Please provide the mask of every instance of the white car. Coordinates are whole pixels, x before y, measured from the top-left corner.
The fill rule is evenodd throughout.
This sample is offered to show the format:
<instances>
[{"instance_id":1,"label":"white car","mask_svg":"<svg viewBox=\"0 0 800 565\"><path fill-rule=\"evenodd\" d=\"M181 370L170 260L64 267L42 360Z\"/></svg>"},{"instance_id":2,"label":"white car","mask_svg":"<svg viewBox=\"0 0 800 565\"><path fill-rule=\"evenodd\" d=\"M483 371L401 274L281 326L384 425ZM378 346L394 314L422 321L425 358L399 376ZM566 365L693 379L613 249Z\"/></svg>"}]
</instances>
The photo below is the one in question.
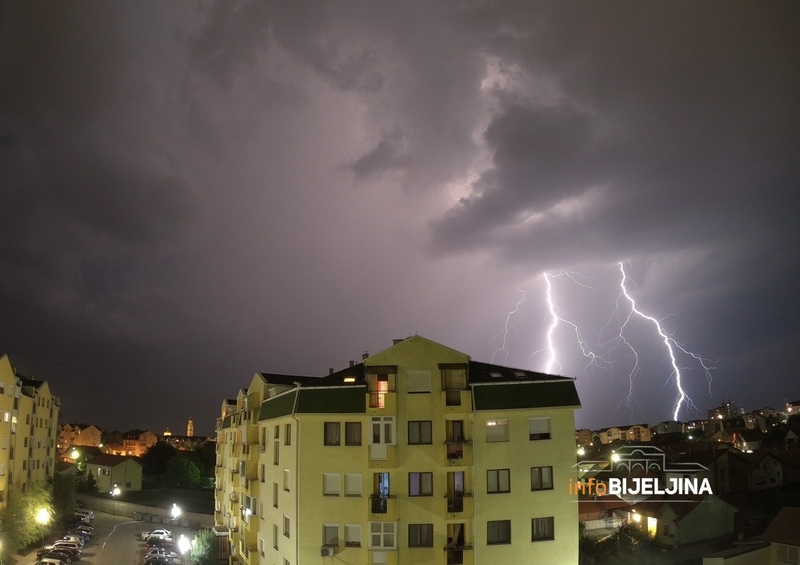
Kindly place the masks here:
<instances>
[{"instance_id":1,"label":"white car","mask_svg":"<svg viewBox=\"0 0 800 565\"><path fill-rule=\"evenodd\" d=\"M141 532L140 536L142 540L146 541L150 539L171 539L171 531L164 529L154 529Z\"/></svg>"},{"instance_id":2,"label":"white car","mask_svg":"<svg viewBox=\"0 0 800 565\"><path fill-rule=\"evenodd\" d=\"M93 511L89 510L79 509L80 510L76 510L74 514L83 516L89 519L90 521L94 519L94 515Z\"/></svg>"}]
</instances>

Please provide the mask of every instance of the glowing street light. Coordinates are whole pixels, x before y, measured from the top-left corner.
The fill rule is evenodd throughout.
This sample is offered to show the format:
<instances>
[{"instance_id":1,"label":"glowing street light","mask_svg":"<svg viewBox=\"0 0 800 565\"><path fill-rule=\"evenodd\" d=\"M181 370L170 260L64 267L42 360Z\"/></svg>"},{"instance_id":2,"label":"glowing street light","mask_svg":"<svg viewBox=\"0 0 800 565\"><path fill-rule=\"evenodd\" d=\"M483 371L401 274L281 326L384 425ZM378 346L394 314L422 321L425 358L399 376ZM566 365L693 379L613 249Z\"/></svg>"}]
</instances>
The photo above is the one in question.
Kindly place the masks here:
<instances>
[{"instance_id":1,"label":"glowing street light","mask_svg":"<svg viewBox=\"0 0 800 565\"><path fill-rule=\"evenodd\" d=\"M194 540L190 541L185 535L181 534L178 540L178 548L180 553L183 554L187 553L191 548Z\"/></svg>"},{"instance_id":2,"label":"glowing street light","mask_svg":"<svg viewBox=\"0 0 800 565\"><path fill-rule=\"evenodd\" d=\"M178 518L181 514L181 510L177 505L176 503L173 503L171 511L171 514L173 518L173 520L177 520Z\"/></svg>"},{"instance_id":3,"label":"glowing street light","mask_svg":"<svg viewBox=\"0 0 800 565\"><path fill-rule=\"evenodd\" d=\"M113 515L116 515L116 511L117 507L116 502L116 497L120 495L121 494L121 490L115 483L113 490L111 491L113 502Z\"/></svg>"},{"instance_id":4,"label":"glowing street light","mask_svg":"<svg viewBox=\"0 0 800 565\"><path fill-rule=\"evenodd\" d=\"M42 508L38 510L35 518L38 523L42 525L46 525L50 520L50 511L46 508Z\"/></svg>"},{"instance_id":5,"label":"glowing street light","mask_svg":"<svg viewBox=\"0 0 800 565\"><path fill-rule=\"evenodd\" d=\"M71 453L71 455L73 460L77 460L80 455L79 451L77 449L73 449L73 450Z\"/></svg>"}]
</instances>

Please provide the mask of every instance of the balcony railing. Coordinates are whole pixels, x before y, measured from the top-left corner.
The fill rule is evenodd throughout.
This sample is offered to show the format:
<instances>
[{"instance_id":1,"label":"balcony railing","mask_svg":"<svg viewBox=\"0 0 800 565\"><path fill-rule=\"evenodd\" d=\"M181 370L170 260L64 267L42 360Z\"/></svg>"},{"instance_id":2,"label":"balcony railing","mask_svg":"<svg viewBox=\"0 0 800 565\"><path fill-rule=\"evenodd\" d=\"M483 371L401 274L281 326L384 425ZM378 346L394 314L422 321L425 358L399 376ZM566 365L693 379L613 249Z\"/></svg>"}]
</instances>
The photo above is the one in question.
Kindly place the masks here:
<instances>
[{"instance_id":1,"label":"balcony railing","mask_svg":"<svg viewBox=\"0 0 800 565\"><path fill-rule=\"evenodd\" d=\"M371 509L372 514L384 514L388 512L388 496L376 495L370 495Z\"/></svg>"},{"instance_id":2,"label":"balcony railing","mask_svg":"<svg viewBox=\"0 0 800 565\"><path fill-rule=\"evenodd\" d=\"M446 405L449 406L461 406L461 389L448 389L445 391Z\"/></svg>"},{"instance_id":3,"label":"balcony railing","mask_svg":"<svg viewBox=\"0 0 800 565\"><path fill-rule=\"evenodd\" d=\"M461 440L448 440L445 442L447 451L447 459L462 459L464 456L465 445L471 442L468 440L459 439Z\"/></svg>"},{"instance_id":4,"label":"balcony railing","mask_svg":"<svg viewBox=\"0 0 800 565\"><path fill-rule=\"evenodd\" d=\"M465 497L470 497L473 495L470 493L447 493L445 496L447 500L447 512L452 513L464 512L464 501Z\"/></svg>"},{"instance_id":5,"label":"balcony railing","mask_svg":"<svg viewBox=\"0 0 800 565\"><path fill-rule=\"evenodd\" d=\"M464 558L464 551L472 549L472 547L467 545L460 546L452 547L448 546L444 548L447 554L447 565L462 565L465 563Z\"/></svg>"}]
</instances>

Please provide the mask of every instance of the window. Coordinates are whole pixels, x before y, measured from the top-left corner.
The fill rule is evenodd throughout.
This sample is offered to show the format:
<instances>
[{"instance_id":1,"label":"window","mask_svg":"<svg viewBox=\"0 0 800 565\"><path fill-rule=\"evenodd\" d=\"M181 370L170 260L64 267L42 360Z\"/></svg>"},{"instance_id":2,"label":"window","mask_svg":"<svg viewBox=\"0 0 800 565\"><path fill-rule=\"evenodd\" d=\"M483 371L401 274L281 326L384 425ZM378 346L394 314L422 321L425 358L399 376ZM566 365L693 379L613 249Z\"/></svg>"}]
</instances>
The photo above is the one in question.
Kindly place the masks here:
<instances>
[{"instance_id":1,"label":"window","mask_svg":"<svg viewBox=\"0 0 800 565\"><path fill-rule=\"evenodd\" d=\"M550 428L550 417L544 417L542 418L529 418L529 438L531 441L551 439Z\"/></svg>"},{"instance_id":2,"label":"window","mask_svg":"<svg viewBox=\"0 0 800 565\"><path fill-rule=\"evenodd\" d=\"M339 473L323 473L323 496L339 496L340 492L340 477Z\"/></svg>"},{"instance_id":3,"label":"window","mask_svg":"<svg viewBox=\"0 0 800 565\"><path fill-rule=\"evenodd\" d=\"M260 482L264 483L266 474L265 469L265 465L261 463L259 471L259 478Z\"/></svg>"},{"instance_id":4,"label":"window","mask_svg":"<svg viewBox=\"0 0 800 565\"><path fill-rule=\"evenodd\" d=\"M498 520L496 521L487 521L487 544L491 545L496 544L511 544L511 520Z\"/></svg>"},{"instance_id":5,"label":"window","mask_svg":"<svg viewBox=\"0 0 800 565\"><path fill-rule=\"evenodd\" d=\"M431 374L429 370L408 370L407 375L408 393L427 393L431 392Z\"/></svg>"},{"instance_id":6,"label":"window","mask_svg":"<svg viewBox=\"0 0 800 565\"><path fill-rule=\"evenodd\" d=\"M552 470L552 466L548 466L544 467L531 467L531 491L544 490L553 490Z\"/></svg>"},{"instance_id":7,"label":"window","mask_svg":"<svg viewBox=\"0 0 800 565\"><path fill-rule=\"evenodd\" d=\"M280 425L275 425L274 430L274 439L277 440L280 438Z\"/></svg>"},{"instance_id":8,"label":"window","mask_svg":"<svg viewBox=\"0 0 800 565\"><path fill-rule=\"evenodd\" d=\"M358 446L362 445L362 437L361 422L345 422L345 446Z\"/></svg>"},{"instance_id":9,"label":"window","mask_svg":"<svg viewBox=\"0 0 800 565\"><path fill-rule=\"evenodd\" d=\"M345 536L345 547L361 547L361 525L357 524L345 524L344 528Z\"/></svg>"},{"instance_id":10,"label":"window","mask_svg":"<svg viewBox=\"0 0 800 565\"><path fill-rule=\"evenodd\" d=\"M279 465L280 458L279 453L279 449L280 445L279 441L276 440L273 445L273 464L275 465Z\"/></svg>"},{"instance_id":11,"label":"window","mask_svg":"<svg viewBox=\"0 0 800 565\"><path fill-rule=\"evenodd\" d=\"M291 424L286 424L285 427L285 431L284 444L288 446L289 445L291 445Z\"/></svg>"},{"instance_id":12,"label":"window","mask_svg":"<svg viewBox=\"0 0 800 565\"><path fill-rule=\"evenodd\" d=\"M361 496L362 492L362 474L357 474L345 473L345 496Z\"/></svg>"},{"instance_id":13,"label":"window","mask_svg":"<svg viewBox=\"0 0 800 565\"><path fill-rule=\"evenodd\" d=\"M290 490L290 470L284 468L283 473L283 488L286 492Z\"/></svg>"},{"instance_id":14,"label":"window","mask_svg":"<svg viewBox=\"0 0 800 565\"><path fill-rule=\"evenodd\" d=\"M502 442L509 441L509 433L508 418L501 418L499 419L490 419L486 421L486 442Z\"/></svg>"},{"instance_id":15,"label":"window","mask_svg":"<svg viewBox=\"0 0 800 565\"><path fill-rule=\"evenodd\" d=\"M370 522L370 545L369 549L396 549L396 532L397 524L385 522Z\"/></svg>"},{"instance_id":16,"label":"window","mask_svg":"<svg viewBox=\"0 0 800 565\"><path fill-rule=\"evenodd\" d=\"M395 427L395 418L390 416L385 417L371 417L372 429L372 444L385 444L394 445L395 443L394 433Z\"/></svg>"},{"instance_id":17,"label":"window","mask_svg":"<svg viewBox=\"0 0 800 565\"><path fill-rule=\"evenodd\" d=\"M532 518L532 541L554 540L554 517L543 517L541 518Z\"/></svg>"},{"instance_id":18,"label":"window","mask_svg":"<svg viewBox=\"0 0 800 565\"><path fill-rule=\"evenodd\" d=\"M783 563L787 563L796 564L800 562L799 560L800 556L798 555L799 551L797 547L794 547L782 544L777 544L777 561Z\"/></svg>"},{"instance_id":19,"label":"window","mask_svg":"<svg viewBox=\"0 0 800 565\"><path fill-rule=\"evenodd\" d=\"M433 524L409 524L408 543L409 547L433 547Z\"/></svg>"},{"instance_id":20,"label":"window","mask_svg":"<svg viewBox=\"0 0 800 565\"><path fill-rule=\"evenodd\" d=\"M329 446L336 446L340 445L340 422L324 422L324 445Z\"/></svg>"},{"instance_id":21,"label":"window","mask_svg":"<svg viewBox=\"0 0 800 565\"><path fill-rule=\"evenodd\" d=\"M409 473L409 496L432 496L432 473L430 472L416 473L418 472Z\"/></svg>"},{"instance_id":22,"label":"window","mask_svg":"<svg viewBox=\"0 0 800 565\"><path fill-rule=\"evenodd\" d=\"M290 518L284 514L283 519L283 535L288 538L290 538Z\"/></svg>"},{"instance_id":23,"label":"window","mask_svg":"<svg viewBox=\"0 0 800 565\"><path fill-rule=\"evenodd\" d=\"M506 493L510 492L510 469L487 470L487 493Z\"/></svg>"},{"instance_id":24,"label":"window","mask_svg":"<svg viewBox=\"0 0 800 565\"><path fill-rule=\"evenodd\" d=\"M273 525L273 545L274 549L278 550L279 548L278 542L279 538L279 534L278 525L274 524Z\"/></svg>"},{"instance_id":25,"label":"window","mask_svg":"<svg viewBox=\"0 0 800 565\"><path fill-rule=\"evenodd\" d=\"M422 444L432 444L432 421L408 421L408 441L409 445Z\"/></svg>"},{"instance_id":26,"label":"window","mask_svg":"<svg viewBox=\"0 0 800 565\"><path fill-rule=\"evenodd\" d=\"M325 523L327 524L323 524L323 545L328 546L339 546L339 524L329 524Z\"/></svg>"},{"instance_id":27,"label":"window","mask_svg":"<svg viewBox=\"0 0 800 565\"><path fill-rule=\"evenodd\" d=\"M278 508L278 483L273 483L273 506L274 508Z\"/></svg>"}]
</instances>

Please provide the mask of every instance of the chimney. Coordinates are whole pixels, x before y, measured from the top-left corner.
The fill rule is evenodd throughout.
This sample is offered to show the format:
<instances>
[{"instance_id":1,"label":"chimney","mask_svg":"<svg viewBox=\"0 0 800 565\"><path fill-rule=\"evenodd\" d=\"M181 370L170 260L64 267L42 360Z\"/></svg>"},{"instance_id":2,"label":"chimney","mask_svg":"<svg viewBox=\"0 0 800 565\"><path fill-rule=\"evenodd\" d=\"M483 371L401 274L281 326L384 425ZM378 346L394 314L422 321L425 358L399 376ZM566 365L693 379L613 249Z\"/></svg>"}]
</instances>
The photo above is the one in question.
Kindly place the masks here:
<instances>
[{"instance_id":1,"label":"chimney","mask_svg":"<svg viewBox=\"0 0 800 565\"><path fill-rule=\"evenodd\" d=\"M369 356L369 355L368 351L365 351L362 355L362 361L367 359Z\"/></svg>"},{"instance_id":2,"label":"chimney","mask_svg":"<svg viewBox=\"0 0 800 565\"><path fill-rule=\"evenodd\" d=\"M334 369L335 368L331 367L329 369L329 375L332 375L334 373Z\"/></svg>"},{"instance_id":3,"label":"chimney","mask_svg":"<svg viewBox=\"0 0 800 565\"><path fill-rule=\"evenodd\" d=\"M349 366L352 367L354 366L355 362L354 360L350 360L349 362Z\"/></svg>"},{"instance_id":4,"label":"chimney","mask_svg":"<svg viewBox=\"0 0 800 565\"><path fill-rule=\"evenodd\" d=\"M391 341L393 341L393 345L396 345L400 343L405 340L402 338L396 338Z\"/></svg>"}]
</instances>

